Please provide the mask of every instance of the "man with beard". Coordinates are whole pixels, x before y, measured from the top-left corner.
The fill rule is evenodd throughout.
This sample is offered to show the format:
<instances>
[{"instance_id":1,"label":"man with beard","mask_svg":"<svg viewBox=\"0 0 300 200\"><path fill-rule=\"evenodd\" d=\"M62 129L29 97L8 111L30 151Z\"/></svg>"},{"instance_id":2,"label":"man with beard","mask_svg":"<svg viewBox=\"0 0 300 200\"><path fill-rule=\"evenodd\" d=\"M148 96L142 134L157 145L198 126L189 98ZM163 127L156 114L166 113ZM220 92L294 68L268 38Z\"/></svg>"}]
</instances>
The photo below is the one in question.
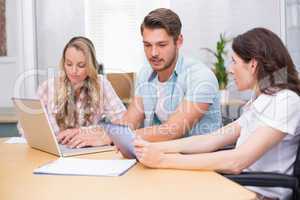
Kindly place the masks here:
<instances>
[{"instance_id":1,"label":"man with beard","mask_svg":"<svg viewBox=\"0 0 300 200\"><path fill-rule=\"evenodd\" d=\"M160 8L150 12L145 18L141 26L141 33L143 40L144 49L149 65L144 67L138 75L134 98L130 105L121 122L127 124L134 130L136 134L149 141L160 141L176 139L181 137L199 134L205 134L213 131L219 128L221 124L220 106L217 80L213 72L202 63L185 58L178 52L183 42L183 37L181 33L181 22L177 14L169 9Z\"/></svg>"}]
</instances>

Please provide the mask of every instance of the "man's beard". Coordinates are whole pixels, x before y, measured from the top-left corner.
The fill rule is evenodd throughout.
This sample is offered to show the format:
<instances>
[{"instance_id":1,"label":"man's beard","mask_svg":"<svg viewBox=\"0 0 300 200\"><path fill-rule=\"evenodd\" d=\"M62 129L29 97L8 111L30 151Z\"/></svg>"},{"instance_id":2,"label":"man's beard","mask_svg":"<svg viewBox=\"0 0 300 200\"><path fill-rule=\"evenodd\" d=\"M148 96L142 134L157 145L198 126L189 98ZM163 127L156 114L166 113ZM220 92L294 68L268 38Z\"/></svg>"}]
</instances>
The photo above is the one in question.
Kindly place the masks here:
<instances>
[{"instance_id":1,"label":"man's beard","mask_svg":"<svg viewBox=\"0 0 300 200\"><path fill-rule=\"evenodd\" d=\"M175 53L173 57L169 62L168 62L164 64L163 68L159 69L155 69L154 71L159 72L163 71L171 67L175 61L177 56L176 55ZM161 61L164 62L164 60ZM152 57L151 59L153 59Z\"/></svg>"}]
</instances>

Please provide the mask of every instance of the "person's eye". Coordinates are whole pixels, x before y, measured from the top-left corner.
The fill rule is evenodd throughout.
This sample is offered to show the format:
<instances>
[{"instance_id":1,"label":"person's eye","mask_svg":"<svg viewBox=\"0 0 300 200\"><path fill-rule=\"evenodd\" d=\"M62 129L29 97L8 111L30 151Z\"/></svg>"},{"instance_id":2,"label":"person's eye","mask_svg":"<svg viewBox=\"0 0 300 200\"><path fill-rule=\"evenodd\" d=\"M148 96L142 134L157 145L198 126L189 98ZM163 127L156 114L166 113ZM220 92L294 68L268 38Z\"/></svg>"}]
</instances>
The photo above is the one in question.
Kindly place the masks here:
<instances>
[{"instance_id":1,"label":"person's eye","mask_svg":"<svg viewBox=\"0 0 300 200\"><path fill-rule=\"evenodd\" d=\"M70 67L73 65L70 63L66 63L67 66Z\"/></svg>"},{"instance_id":2,"label":"person's eye","mask_svg":"<svg viewBox=\"0 0 300 200\"><path fill-rule=\"evenodd\" d=\"M236 62L232 57L232 63L234 63L235 65Z\"/></svg>"},{"instance_id":3,"label":"person's eye","mask_svg":"<svg viewBox=\"0 0 300 200\"><path fill-rule=\"evenodd\" d=\"M148 47L152 46L148 44L144 44L144 47L148 48Z\"/></svg>"},{"instance_id":4,"label":"person's eye","mask_svg":"<svg viewBox=\"0 0 300 200\"><path fill-rule=\"evenodd\" d=\"M164 47L168 45L165 44L159 44L159 47Z\"/></svg>"},{"instance_id":5,"label":"person's eye","mask_svg":"<svg viewBox=\"0 0 300 200\"><path fill-rule=\"evenodd\" d=\"M79 64L78 67L80 68L84 68L85 66L85 64Z\"/></svg>"}]
</instances>

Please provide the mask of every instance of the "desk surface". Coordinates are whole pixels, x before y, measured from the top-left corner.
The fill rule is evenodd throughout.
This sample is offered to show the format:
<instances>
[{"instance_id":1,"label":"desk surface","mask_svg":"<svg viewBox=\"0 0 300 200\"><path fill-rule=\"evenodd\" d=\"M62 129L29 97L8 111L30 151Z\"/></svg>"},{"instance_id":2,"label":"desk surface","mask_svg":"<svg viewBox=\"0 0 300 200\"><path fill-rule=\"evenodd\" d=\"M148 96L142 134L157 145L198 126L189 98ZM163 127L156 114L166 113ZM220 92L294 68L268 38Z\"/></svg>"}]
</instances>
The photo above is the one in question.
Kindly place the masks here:
<instances>
[{"instance_id":1,"label":"desk surface","mask_svg":"<svg viewBox=\"0 0 300 200\"><path fill-rule=\"evenodd\" d=\"M227 101L220 102L222 106L243 106L246 102L247 104L247 101L239 99L235 99L237 98L233 99L230 99Z\"/></svg>"},{"instance_id":2,"label":"desk surface","mask_svg":"<svg viewBox=\"0 0 300 200\"><path fill-rule=\"evenodd\" d=\"M0 199L11 200L51 200L70 199L74 200L85 199L128 199L132 200L137 199L147 199L151 200L162 199L182 200L182 199L237 200L255 199L255 194L214 172L200 171L169 170L149 169L137 164L124 175L119 177L98 177L76 176L32 175L34 169L58 157L30 148L24 144L4 144L5 139L0 139ZM92 154L79 157L94 159L117 159L122 157L114 152L107 152L105 153Z\"/></svg>"}]
</instances>

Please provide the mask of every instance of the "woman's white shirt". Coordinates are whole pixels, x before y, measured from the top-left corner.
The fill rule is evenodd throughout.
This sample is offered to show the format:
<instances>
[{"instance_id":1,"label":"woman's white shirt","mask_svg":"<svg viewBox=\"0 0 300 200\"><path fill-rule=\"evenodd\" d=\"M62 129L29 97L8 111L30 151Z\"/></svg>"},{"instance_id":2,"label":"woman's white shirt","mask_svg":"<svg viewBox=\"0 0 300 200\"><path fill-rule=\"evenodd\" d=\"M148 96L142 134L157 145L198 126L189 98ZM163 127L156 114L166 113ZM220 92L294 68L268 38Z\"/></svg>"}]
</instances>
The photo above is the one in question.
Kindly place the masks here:
<instances>
[{"instance_id":1,"label":"woman's white shirt","mask_svg":"<svg viewBox=\"0 0 300 200\"><path fill-rule=\"evenodd\" d=\"M286 135L282 141L267 152L258 160L248 168L243 171L270 172L276 172L289 175L293 173L293 166L296 158L297 150L300 138L300 97L294 92L290 90L284 89L272 95L261 94L258 98L253 101L248 102L244 108L244 114L237 120L241 127L241 131L240 136L237 142L237 147L244 143L251 134L259 127L265 127L267 126L278 130L286 134ZM291 190L288 189L278 188L248 187L248 188L268 197L278 197L281 199L286 199L291 194Z\"/></svg>"}]
</instances>

